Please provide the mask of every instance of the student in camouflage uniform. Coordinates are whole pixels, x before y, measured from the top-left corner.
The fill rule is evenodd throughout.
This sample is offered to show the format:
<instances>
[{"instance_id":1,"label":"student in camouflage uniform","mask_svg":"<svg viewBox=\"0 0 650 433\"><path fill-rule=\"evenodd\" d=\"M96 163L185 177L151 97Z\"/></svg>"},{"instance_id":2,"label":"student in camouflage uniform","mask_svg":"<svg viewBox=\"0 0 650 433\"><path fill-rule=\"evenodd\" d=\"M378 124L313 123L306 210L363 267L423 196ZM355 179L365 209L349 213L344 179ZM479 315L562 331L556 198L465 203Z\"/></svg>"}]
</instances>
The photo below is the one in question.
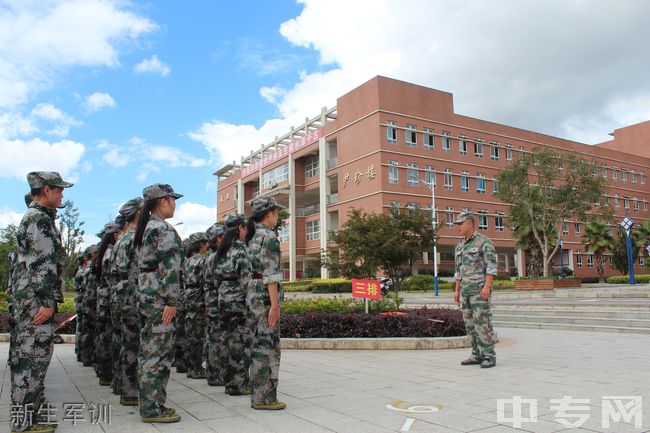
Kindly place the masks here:
<instances>
[{"instance_id":1,"label":"student in camouflage uniform","mask_svg":"<svg viewBox=\"0 0 650 433\"><path fill-rule=\"evenodd\" d=\"M221 333L221 316L218 304L218 289L215 272L216 260L216 253L225 234L224 226L215 222L206 232L206 236L209 244L210 251L205 259L203 269L203 279L205 287L205 300L207 319L206 365L207 381L210 386L223 386L222 370L224 365L223 356L226 350L222 348L224 339Z\"/></svg>"},{"instance_id":2,"label":"student in camouflage uniform","mask_svg":"<svg viewBox=\"0 0 650 433\"><path fill-rule=\"evenodd\" d=\"M225 218L226 233L217 252L215 275L220 284L218 290L218 303L221 316L222 331L225 338L223 346L225 360L223 376L226 394L235 395L250 395L248 371L250 364L249 355L246 350L250 342L250 331L247 327L247 315L246 300L247 290L252 274L252 268L246 247L244 243L247 231L246 220L243 215L232 213Z\"/></svg>"},{"instance_id":3,"label":"student in camouflage uniform","mask_svg":"<svg viewBox=\"0 0 650 433\"><path fill-rule=\"evenodd\" d=\"M249 285L246 301L251 320L251 354L250 381L252 390L251 405L254 409L273 410L285 409L286 404L277 400L277 391L279 367L281 355L280 346L280 304L282 300L280 257L280 244L274 231L278 218L278 206L273 197L256 197L252 202L252 215L248 222L247 245L252 265L252 279Z\"/></svg>"},{"instance_id":4,"label":"student in camouflage uniform","mask_svg":"<svg viewBox=\"0 0 650 433\"><path fill-rule=\"evenodd\" d=\"M185 275L185 269L181 268L180 288L179 295L177 299L175 322L174 349L174 359L172 366L176 366L176 372L180 374L186 374L188 370L189 345L188 344L186 329L186 307L185 294L186 290ZM182 240L182 247L184 256L187 257L188 246L189 238Z\"/></svg>"},{"instance_id":5,"label":"student in camouflage uniform","mask_svg":"<svg viewBox=\"0 0 650 433\"><path fill-rule=\"evenodd\" d=\"M185 325L188 347L188 368L187 377L193 379L206 379L206 372L203 366L203 352L205 340L205 309L203 277L204 256L208 248L207 238L204 232L198 232L189 235L184 273L185 288L184 297L186 312Z\"/></svg>"},{"instance_id":6,"label":"student in camouflage uniform","mask_svg":"<svg viewBox=\"0 0 650 433\"><path fill-rule=\"evenodd\" d=\"M123 297L122 284L120 284L121 277L115 265L115 246L125 233L127 228L126 220L119 212L114 222L120 227L117 235L117 239L113 246L109 264L111 269L109 269L111 281L110 296L110 310L112 338L111 342L112 360L112 385L113 393L117 395L122 395L122 381L120 353L122 345L121 318L121 300Z\"/></svg>"},{"instance_id":7,"label":"student in camouflage uniform","mask_svg":"<svg viewBox=\"0 0 650 433\"><path fill-rule=\"evenodd\" d=\"M143 202L142 198L138 197L128 201L120 207L119 212L126 222L126 229L123 235L114 245L113 266L119 280L115 290L119 309L119 322L114 322L114 326L120 326L119 366L120 370L116 373L121 376L121 393L120 404L127 406L138 405L137 359L139 344L139 326L136 293L137 289L138 267L133 255L133 240L140 212Z\"/></svg>"},{"instance_id":8,"label":"student in camouflage uniform","mask_svg":"<svg viewBox=\"0 0 650 433\"><path fill-rule=\"evenodd\" d=\"M82 274L82 278L83 287L81 299L81 305L82 319L81 323L79 347L81 361L84 366L93 366L95 359L95 348L94 344L96 311L96 296L97 282L93 270L93 264L97 255L97 245L92 245L86 249L87 258L87 262Z\"/></svg>"},{"instance_id":9,"label":"student in camouflage uniform","mask_svg":"<svg viewBox=\"0 0 650 433\"><path fill-rule=\"evenodd\" d=\"M64 188L72 187L71 183L65 182L57 172L31 172L26 176L34 199L22 219L17 232L17 267L12 284L11 302L15 324L12 330L13 347L9 363L11 370L11 400L13 409L26 415L22 420L12 415L10 422L12 431L19 432L23 431L54 432L51 426L35 424L35 416L44 400L44 380L53 352L53 317L55 306L55 293L62 287L61 272L64 255L60 237L55 225L55 209L61 206Z\"/></svg>"},{"instance_id":10,"label":"student in camouflage uniform","mask_svg":"<svg viewBox=\"0 0 650 433\"><path fill-rule=\"evenodd\" d=\"M466 329L472 340L472 353L470 358L461 362L462 365L473 365L480 364L481 368L490 368L496 366L495 339L491 322L490 298L491 292L491 284L497 271L495 248L491 240L485 236L475 231L474 214L468 210L460 213L454 222L459 232L464 238L457 246L455 250L455 286L454 299L456 304L461 306Z\"/></svg>"},{"instance_id":11,"label":"student in camouflage uniform","mask_svg":"<svg viewBox=\"0 0 650 433\"><path fill-rule=\"evenodd\" d=\"M102 239L95 262L96 275L95 275L98 285L97 294L95 330L95 346L96 368L100 386L111 386L113 383L113 370L111 304L111 287L113 286L114 278L110 271L111 256L113 244L116 242L120 227L113 222L109 222L104 227Z\"/></svg>"},{"instance_id":12,"label":"student in camouflage uniform","mask_svg":"<svg viewBox=\"0 0 650 433\"><path fill-rule=\"evenodd\" d=\"M84 280L84 274L83 272L87 261L85 253L79 253L78 262L78 266L74 278L74 287L77 294L75 298L76 328L75 333L75 353L77 362L81 361L80 339L82 326L82 308L81 301L83 294Z\"/></svg>"},{"instance_id":13,"label":"student in camouflage uniform","mask_svg":"<svg viewBox=\"0 0 650 433\"><path fill-rule=\"evenodd\" d=\"M139 273L138 278L138 304L140 319L140 345L138 359L139 397L140 412L143 422L178 422L180 418L173 409L164 407L167 396L166 389L173 357L174 318L180 289L182 267L184 258L180 238L174 228L164 220L173 217L176 205L176 200L183 196L174 192L171 186L164 184L155 184L143 189L144 203L134 238L134 245L138 260Z\"/></svg>"}]
</instances>

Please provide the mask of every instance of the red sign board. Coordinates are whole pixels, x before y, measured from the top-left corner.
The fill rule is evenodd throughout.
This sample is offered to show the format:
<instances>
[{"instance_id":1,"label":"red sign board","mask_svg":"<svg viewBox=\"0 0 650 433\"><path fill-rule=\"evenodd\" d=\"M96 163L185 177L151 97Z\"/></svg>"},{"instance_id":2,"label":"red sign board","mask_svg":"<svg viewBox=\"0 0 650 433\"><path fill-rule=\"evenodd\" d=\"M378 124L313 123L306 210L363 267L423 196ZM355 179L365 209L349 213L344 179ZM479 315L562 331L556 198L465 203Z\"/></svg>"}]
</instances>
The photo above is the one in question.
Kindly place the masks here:
<instances>
[{"instance_id":1,"label":"red sign board","mask_svg":"<svg viewBox=\"0 0 650 433\"><path fill-rule=\"evenodd\" d=\"M374 280L352 279L352 298L363 298L380 300L381 298L380 280Z\"/></svg>"}]
</instances>

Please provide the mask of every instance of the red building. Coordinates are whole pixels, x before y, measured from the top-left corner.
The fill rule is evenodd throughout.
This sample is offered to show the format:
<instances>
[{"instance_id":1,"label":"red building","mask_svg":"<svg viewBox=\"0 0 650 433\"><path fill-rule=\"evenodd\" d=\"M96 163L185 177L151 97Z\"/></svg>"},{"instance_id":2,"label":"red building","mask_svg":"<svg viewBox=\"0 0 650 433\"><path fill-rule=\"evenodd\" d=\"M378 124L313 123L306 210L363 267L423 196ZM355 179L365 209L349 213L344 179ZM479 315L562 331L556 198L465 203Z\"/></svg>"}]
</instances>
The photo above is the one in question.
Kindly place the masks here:
<instances>
[{"instance_id":1,"label":"red building","mask_svg":"<svg viewBox=\"0 0 650 433\"><path fill-rule=\"evenodd\" d=\"M249 155L218 170L218 221L232 211L249 213L248 204L257 194L271 194L288 208L291 216L280 233L286 277L291 279L327 273L319 264L320 251L328 246L328 233L344 225L349 209L356 208L371 212L383 212L395 207L431 209L432 197L430 188L416 177L434 183L436 208L440 231L438 261L441 271L453 270L453 249L460 239L451 222L463 209L471 209L476 215L478 229L493 240L497 249L499 272L524 275L525 254L517 249L505 221L508 207L495 197L495 177L500 169L508 166L520 154L541 146L558 153L576 152L585 160L596 163L598 175L606 179L606 193L601 203L609 202L619 222L626 212L639 224L649 219L647 174L650 169L650 121L615 130L613 140L597 145L589 145L461 115L454 112L453 94L379 76L338 98L336 107L322 110L320 114ZM564 262L580 277L596 276L594 258L586 252L581 242L585 221L566 221L562 233ZM432 256L425 253L417 269L433 269ZM611 267L607 274L616 273Z\"/></svg>"}]
</instances>

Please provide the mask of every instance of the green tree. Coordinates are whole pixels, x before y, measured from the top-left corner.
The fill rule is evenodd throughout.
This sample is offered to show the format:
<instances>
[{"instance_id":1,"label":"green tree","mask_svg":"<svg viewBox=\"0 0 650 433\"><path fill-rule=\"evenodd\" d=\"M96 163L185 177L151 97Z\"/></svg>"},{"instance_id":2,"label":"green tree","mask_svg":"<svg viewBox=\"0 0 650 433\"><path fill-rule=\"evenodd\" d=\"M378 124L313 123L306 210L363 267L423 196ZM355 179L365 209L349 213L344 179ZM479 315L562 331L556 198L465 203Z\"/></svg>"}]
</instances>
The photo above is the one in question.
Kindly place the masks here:
<instances>
[{"instance_id":1,"label":"green tree","mask_svg":"<svg viewBox=\"0 0 650 433\"><path fill-rule=\"evenodd\" d=\"M542 254L542 262L543 276L548 277L551 263L558 250L562 223L571 217L584 221L587 212L602 195L604 190L602 177L593 175L593 167L585 161L577 158L573 153L560 155L547 150L534 149L531 153L524 153L509 167L502 170L497 177L499 184L498 198L510 205L509 216L510 221L526 221L534 240Z\"/></svg>"},{"instance_id":2,"label":"green tree","mask_svg":"<svg viewBox=\"0 0 650 433\"><path fill-rule=\"evenodd\" d=\"M650 221L647 221L634 227L634 231L636 232L640 246L640 254L646 257L645 262L646 268L650 267L650 258L647 253L646 246L650 245Z\"/></svg>"},{"instance_id":3,"label":"green tree","mask_svg":"<svg viewBox=\"0 0 650 433\"><path fill-rule=\"evenodd\" d=\"M628 273L627 240L627 238L624 230L619 225L617 236L614 240L611 251L612 255L611 258L612 266L622 274L625 275ZM632 234L632 252L633 256L632 260L636 262L641 247L641 243L638 237L638 231L633 227Z\"/></svg>"},{"instance_id":4,"label":"green tree","mask_svg":"<svg viewBox=\"0 0 650 433\"><path fill-rule=\"evenodd\" d=\"M596 262L597 271L599 276L599 282L605 282L605 274L606 252L611 250L614 243L614 239L610 234L608 228L605 223L595 220L593 220L585 225L585 233L582 239L582 242L585 246L587 251L593 254Z\"/></svg>"},{"instance_id":5,"label":"green tree","mask_svg":"<svg viewBox=\"0 0 650 433\"><path fill-rule=\"evenodd\" d=\"M83 229L84 222L79 219L79 212L71 200L66 200L63 204L63 209L60 209L58 213L59 230L61 234L63 248L65 254L65 258L62 275L63 281L66 281L75 274L77 265L77 259L79 252L80 246L83 241L83 236L85 232Z\"/></svg>"},{"instance_id":6,"label":"green tree","mask_svg":"<svg viewBox=\"0 0 650 433\"><path fill-rule=\"evenodd\" d=\"M17 244L16 235L18 228L16 225L10 224L0 230L0 289L5 291L8 286L11 268L12 264L15 259L16 249Z\"/></svg>"}]
</instances>

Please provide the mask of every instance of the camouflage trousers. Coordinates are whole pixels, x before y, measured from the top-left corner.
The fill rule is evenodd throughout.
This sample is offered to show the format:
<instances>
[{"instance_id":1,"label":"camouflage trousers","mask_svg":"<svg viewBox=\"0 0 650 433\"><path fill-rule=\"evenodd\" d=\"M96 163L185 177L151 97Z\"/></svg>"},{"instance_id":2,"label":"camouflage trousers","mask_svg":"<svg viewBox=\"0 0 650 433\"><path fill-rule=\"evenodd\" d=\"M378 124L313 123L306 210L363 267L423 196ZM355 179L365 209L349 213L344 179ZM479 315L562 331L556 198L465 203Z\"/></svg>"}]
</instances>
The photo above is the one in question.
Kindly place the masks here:
<instances>
[{"instance_id":1,"label":"camouflage trousers","mask_svg":"<svg viewBox=\"0 0 650 433\"><path fill-rule=\"evenodd\" d=\"M239 310L222 310L221 320L219 322L223 336L222 356L225 363L223 365L223 379L225 386L227 392L238 393L243 393L249 386L250 348L250 332L245 305Z\"/></svg>"},{"instance_id":2,"label":"camouflage trousers","mask_svg":"<svg viewBox=\"0 0 650 433\"><path fill-rule=\"evenodd\" d=\"M177 370L187 370L188 366L188 343L185 325L186 323L186 311L184 307L182 308L178 307L175 319L176 325L174 342L175 364Z\"/></svg>"},{"instance_id":3,"label":"camouflage trousers","mask_svg":"<svg viewBox=\"0 0 650 433\"><path fill-rule=\"evenodd\" d=\"M121 396L129 398L138 397L138 370L139 332L139 320L137 307L130 305L124 305L122 308L121 333L122 339L121 338L122 345L120 351L120 360L122 383L122 391Z\"/></svg>"},{"instance_id":4,"label":"camouflage trousers","mask_svg":"<svg viewBox=\"0 0 650 433\"><path fill-rule=\"evenodd\" d=\"M81 356L81 332L83 328L83 311L81 307L82 294L78 294L75 298L75 304L76 306L75 311L77 316L76 320L75 339L75 351L77 363L78 362L82 361Z\"/></svg>"},{"instance_id":5,"label":"camouflage trousers","mask_svg":"<svg viewBox=\"0 0 650 433\"><path fill-rule=\"evenodd\" d=\"M205 313L205 302L202 288L193 288L187 290L185 300L186 315L185 318L185 332L187 337L188 351L187 361L188 372L198 372L202 371L204 343L206 338Z\"/></svg>"},{"instance_id":6,"label":"camouflage trousers","mask_svg":"<svg viewBox=\"0 0 650 433\"><path fill-rule=\"evenodd\" d=\"M35 325L29 320L22 320L18 321L12 331L13 342L9 362L11 370L11 397L12 405L22 411L33 411L33 417L26 416L21 421L12 415L10 422L15 423L11 425L12 431L24 431L36 422L36 414L44 400L44 381L53 353L53 318L44 325Z\"/></svg>"},{"instance_id":7,"label":"camouflage trousers","mask_svg":"<svg viewBox=\"0 0 650 433\"><path fill-rule=\"evenodd\" d=\"M217 383L223 381L223 369L225 364L224 357L225 352L224 343L225 336L223 331L222 318L221 312L218 307L218 294L216 289L206 291L207 334L206 363L207 377L208 383Z\"/></svg>"},{"instance_id":8,"label":"camouflage trousers","mask_svg":"<svg viewBox=\"0 0 650 433\"><path fill-rule=\"evenodd\" d=\"M467 333L471 337L472 347L472 355L479 359L496 359L495 349L495 339L491 321L492 316L491 309L491 300L484 301L478 293L471 294L461 293L461 309Z\"/></svg>"},{"instance_id":9,"label":"camouflage trousers","mask_svg":"<svg viewBox=\"0 0 650 433\"><path fill-rule=\"evenodd\" d=\"M83 312L81 316L78 345L79 349L80 361L86 365L92 365L95 361L95 347L94 343L95 329L95 319L87 312Z\"/></svg>"},{"instance_id":10,"label":"camouflage trousers","mask_svg":"<svg viewBox=\"0 0 650 433\"><path fill-rule=\"evenodd\" d=\"M110 304L102 305L97 305L97 319L95 325L95 352L97 368L97 375L101 381L111 381L113 372L112 345L112 328Z\"/></svg>"},{"instance_id":11,"label":"camouflage trousers","mask_svg":"<svg viewBox=\"0 0 650 433\"><path fill-rule=\"evenodd\" d=\"M250 352L250 382L252 390L251 402L255 404L268 404L277 401L277 393L279 366L281 357L280 342L280 326L279 322L273 329L268 326L268 308L259 308L251 309L250 322L251 335Z\"/></svg>"},{"instance_id":12,"label":"camouflage trousers","mask_svg":"<svg viewBox=\"0 0 650 433\"><path fill-rule=\"evenodd\" d=\"M122 393L122 371L120 353L122 345L122 306L116 302L111 302L110 308L111 312L111 328L112 332L111 335L112 338L111 343L111 353L113 354L112 361L112 388L114 392L119 395Z\"/></svg>"},{"instance_id":13,"label":"camouflage trousers","mask_svg":"<svg viewBox=\"0 0 650 433\"><path fill-rule=\"evenodd\" d=\"M174 319L167 325L162 324L163 305L144 304L141 296L139 305L140 319L140 344L138 356L138 373L140 413L142 417L152 417L162 414L165 409L164 404L167 398L166 388L169 378L171 366L174 354L174 339L175 323Z\"/></svg>"}]
</instances>

